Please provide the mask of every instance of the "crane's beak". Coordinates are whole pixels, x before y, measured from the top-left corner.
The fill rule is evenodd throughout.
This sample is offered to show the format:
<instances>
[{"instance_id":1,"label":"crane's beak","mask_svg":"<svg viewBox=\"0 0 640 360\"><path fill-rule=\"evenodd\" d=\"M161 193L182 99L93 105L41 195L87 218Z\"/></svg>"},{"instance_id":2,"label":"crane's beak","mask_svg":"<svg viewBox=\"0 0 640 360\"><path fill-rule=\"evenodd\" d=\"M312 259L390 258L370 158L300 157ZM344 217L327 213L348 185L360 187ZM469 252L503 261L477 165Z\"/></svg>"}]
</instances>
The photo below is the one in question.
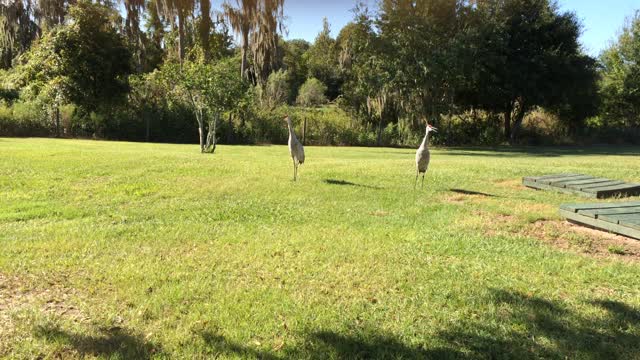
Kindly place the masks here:
<instances>
[{"instance_id":1,"label":"crane's beak","mask_svg":"<svg viewBox=\"0 0 640 360\"><path fill-rule=\"evenodd\" d=\"M437 128L433 127L432 128L431 126L430 131L437 132L438 131Z\"/></svg>"}]
</instances>

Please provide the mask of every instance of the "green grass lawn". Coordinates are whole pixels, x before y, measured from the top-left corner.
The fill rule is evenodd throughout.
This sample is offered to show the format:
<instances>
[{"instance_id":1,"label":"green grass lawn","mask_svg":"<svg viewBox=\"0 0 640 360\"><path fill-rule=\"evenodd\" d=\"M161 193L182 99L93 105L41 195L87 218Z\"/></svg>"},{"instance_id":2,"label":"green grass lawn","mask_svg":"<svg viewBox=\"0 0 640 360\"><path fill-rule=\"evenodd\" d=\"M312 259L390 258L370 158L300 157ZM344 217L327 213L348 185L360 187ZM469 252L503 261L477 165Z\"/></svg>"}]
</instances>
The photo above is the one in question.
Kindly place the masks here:
<instances>
[{"instance_id":1,"label":"green grass lawn","mask_svg":"<svg viewBox=\"0 0 640 360\"><path fill-rule=\"evenodd\" d=\"M197 146L68 140L4 138L0 140L0 357L21 358L103 357L108 358L317 358L640 358L640 242L582 229L562 222L556 211L562 202L589 201L571 195L527 189L520 186L521 176L560 172L576 172L640 182L640 148L434 149L424 190L414 191L414 149L310 147L298 182L292 182L292 165L286 146L219 146L214 156L199 154Z\"/></svg>"}]
</instances>

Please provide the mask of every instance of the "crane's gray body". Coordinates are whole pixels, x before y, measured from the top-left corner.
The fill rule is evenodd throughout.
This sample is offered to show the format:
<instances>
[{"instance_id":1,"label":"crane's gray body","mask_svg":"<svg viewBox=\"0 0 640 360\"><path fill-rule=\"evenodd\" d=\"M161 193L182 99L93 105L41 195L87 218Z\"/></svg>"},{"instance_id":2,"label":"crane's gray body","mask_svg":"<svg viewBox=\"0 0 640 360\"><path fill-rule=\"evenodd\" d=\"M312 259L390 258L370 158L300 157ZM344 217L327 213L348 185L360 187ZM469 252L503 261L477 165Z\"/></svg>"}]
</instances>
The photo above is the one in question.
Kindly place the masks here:
<instances>
[{"instance_id":1,"label":"crane's gray body","mask_svg":"<svg viewBox=\"0 0 640 360\"><path fill-rule=\"evenodd\" d=\"M419 174L423 174L422 177L422 187L424 184L424 177L428 169L430 161L430 152L428 148L428 139L430 131L434 131L436 129L427 124L426 133L420 146L416 152L416 178L414 184L414 188L417 183L417 181Z\"/></svg>"},{"instance_id":2,"label":"crane's gray body","mask_svg":"<svg viewBox=\"0 0 640 360\"><path fill-rule=\"evenodd\" d=\"M295 134L290 118L286 116L286 122L287 120L289 134L288 145L289 151L293 161L294 171L294 182L297 177L297 169L299 164L303 164L305 160L305 157L303 145L300 143Z\"/></svg>"},{"instance_id":3,"label":"crane's gray body","mask_svg":"<svg viewBox=\"0 0 640 360\"><path fill-rule=\"evenodd\" d=\"M416 155L416 164L417 172L420 173L425 173L428 169L429 164L430 160L430 152L427 146L422 146L417 150Z\"/></svg>"}]
</instances>

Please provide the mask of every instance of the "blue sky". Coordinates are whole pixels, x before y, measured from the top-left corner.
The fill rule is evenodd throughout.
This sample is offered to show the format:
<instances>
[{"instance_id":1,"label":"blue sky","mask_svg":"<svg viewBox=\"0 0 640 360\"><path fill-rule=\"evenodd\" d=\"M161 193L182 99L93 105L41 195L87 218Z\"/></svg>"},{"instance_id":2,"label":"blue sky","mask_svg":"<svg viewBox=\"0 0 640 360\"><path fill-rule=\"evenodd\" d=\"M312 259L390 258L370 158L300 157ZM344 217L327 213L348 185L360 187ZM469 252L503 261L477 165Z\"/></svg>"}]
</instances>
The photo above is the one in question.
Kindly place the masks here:
<instances>
[{"instance_id":1,"label":"blue sky","mask_svg":"<svg viewBox=\"0 0 640 360\"><path fill-rule=\"evenodd\" d=\"M640 0L559 0L560 9L564 11L574 11L583 24L583 33L580 39L586 52L596 57L619 32L624 23L625 18L631 15L635 9L640 9ZM322 26L322 18L326 16L331 24L332 34L335 37L343 26L351 20L353 15L350 10L354 7L355 1L351 0L285 0L285 15L289 17L287 21L288 31L287 39L301 38L312 42ZM368 0L369 4L374 4L376 0Z\"/></svg>"}]
</instances>

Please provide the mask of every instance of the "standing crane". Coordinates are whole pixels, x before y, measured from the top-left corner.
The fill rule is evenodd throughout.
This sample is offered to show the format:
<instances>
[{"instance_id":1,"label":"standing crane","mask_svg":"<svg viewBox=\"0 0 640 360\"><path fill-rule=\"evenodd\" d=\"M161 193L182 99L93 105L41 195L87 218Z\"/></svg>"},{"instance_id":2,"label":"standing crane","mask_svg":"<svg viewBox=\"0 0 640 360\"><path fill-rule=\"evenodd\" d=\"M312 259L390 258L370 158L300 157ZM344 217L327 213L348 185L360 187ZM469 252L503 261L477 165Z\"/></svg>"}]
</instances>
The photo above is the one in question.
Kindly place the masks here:
<instances>
[{"instance_id":1,"label":"standing crane","mask_svg":"<svg viewBox=\"0 0 640 360\"><path fill-rule=\"evenodd\" d=\"M293 160L294 172L294 176L293 180L296 181L297 177L297 171L299 164L303 164L305 160L305 157L303 145L300 143L296 136L290 119L288 115L283 119L287 122L289 134L288 145L290 154Z\"/></svg>"},{"instance_id":2,"label":"standing crane","mask_svg":"<svg viewBox=\"0 0 640 360\"><path fill-rule=\"evenodd\" d=\"M426 133L421 144L416 153L416 176L414 184L414 188L416 187L419 174L422 173L422 181L421 186L424 187L424 178L427 171L430 160L430 152L428 148L428 139L430 131L437 132L437 128L434 127L427 123L426 128Z\"/></svg>"}]
</instances>

